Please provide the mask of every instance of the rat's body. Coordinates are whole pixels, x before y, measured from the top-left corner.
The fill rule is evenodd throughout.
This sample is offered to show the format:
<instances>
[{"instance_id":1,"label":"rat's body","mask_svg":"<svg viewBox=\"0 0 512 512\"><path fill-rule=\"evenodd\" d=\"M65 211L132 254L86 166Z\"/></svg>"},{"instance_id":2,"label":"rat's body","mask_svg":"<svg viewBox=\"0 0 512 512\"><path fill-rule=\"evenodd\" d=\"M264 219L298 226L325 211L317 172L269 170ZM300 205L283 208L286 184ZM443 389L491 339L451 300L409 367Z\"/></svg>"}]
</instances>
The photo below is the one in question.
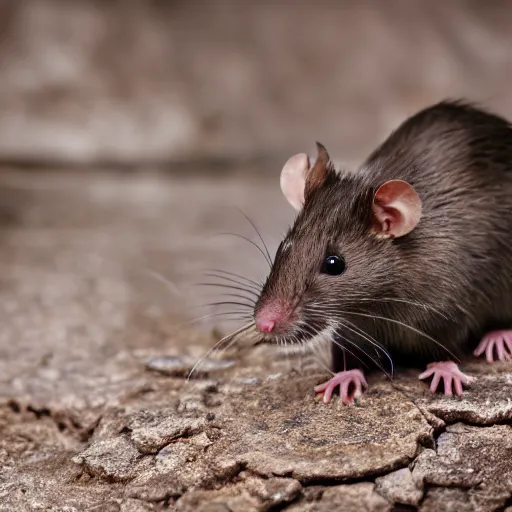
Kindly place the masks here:
<instances>
[{"instance_id":1,"label":"rat's body","mask_svg":"<svg viewBox=\"0 0 512 512\"><path fill-rule=\"evenodd\" d=\"M394 360L432 362L459 358L470 351L470 340L479 339L491 328L512 328L512 188L512 127L504 119L460 103L444 102L424 110L407 120L373 153L356 173L335 172L324 147L320 146L318 159L311 169L305 155L294 156L284 167L281 180L283 192L300 213L276 255L275 262L255 309L256 326L268 339L307 344L322 338L330 338L338 350L334 350L333 371L344 370L343 351L389 370L385 350ZM507 359L512 352L512 331L500 331L483 340L479 352L487 349L487 358L492 361L494 347L499 359ZM437 363L421 376L434 375L432 387L436 389L440 378L451 378L457 393L471 380L459 371L454 363ZM361 385L351 372L342 372L334 385ZM451 381L445 385L445 392L451 393Z\"/></svg>"}]
</instances>

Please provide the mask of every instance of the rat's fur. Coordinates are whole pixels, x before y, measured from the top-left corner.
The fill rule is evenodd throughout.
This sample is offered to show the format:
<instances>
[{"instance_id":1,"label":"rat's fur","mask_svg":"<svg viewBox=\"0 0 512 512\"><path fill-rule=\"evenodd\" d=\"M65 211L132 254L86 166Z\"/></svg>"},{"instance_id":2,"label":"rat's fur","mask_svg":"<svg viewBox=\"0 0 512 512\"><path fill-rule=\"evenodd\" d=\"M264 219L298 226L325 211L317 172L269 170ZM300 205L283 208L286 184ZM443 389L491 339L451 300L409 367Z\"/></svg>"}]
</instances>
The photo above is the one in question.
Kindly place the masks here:
<instances>
[{"instance_id":1,"label":"rat's fur","mask_svg":"<svg viewBox=\"0 0 512 512\"><path fill-rule=\"evenodd\" d=\"M319 332L337 333L334 339L360 358L362 350L382 366L386 360L371 340L376 340L395 358L412 358L426 362L458 357L468 352L467 341L482 335L486 329L496 326L512 327L512 126L502 118L461 102L442 102L420 112L407 120L370 156L357 173L337 173L328 161L323 177L306 187L305 204L278 250L271 272L264 286L255 311L273 300L294 307L291 326L281 332L276 331L267 339L305 344ZM393 179L404 180L414 187L422 202L422 214L418 225L408 235L393 239L378 239L372 232L371 204L380 184ZM327 252L343 255L347 270L337 277L319 273ZM339 361L334 361L333 369L339 369Z\"/></svg>"}]
</instances>

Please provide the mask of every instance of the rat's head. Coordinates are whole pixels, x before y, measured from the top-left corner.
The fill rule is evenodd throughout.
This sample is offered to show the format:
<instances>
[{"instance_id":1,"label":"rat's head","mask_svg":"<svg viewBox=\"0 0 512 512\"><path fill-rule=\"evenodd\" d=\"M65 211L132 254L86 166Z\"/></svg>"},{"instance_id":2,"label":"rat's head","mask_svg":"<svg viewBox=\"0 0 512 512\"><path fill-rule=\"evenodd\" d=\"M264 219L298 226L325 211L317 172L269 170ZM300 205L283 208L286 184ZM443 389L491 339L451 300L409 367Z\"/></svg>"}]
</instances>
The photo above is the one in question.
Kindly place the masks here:
<instances>
[{"instance_id":1,"label":"rat's head","mask_svg":"<svg viewBox=\"0 0 512 512\"><path fill-rule=\"evenodd\" d=\"M281 188L288 201L299 212L295 222L278 248L273 266L254 309L256 329L270 342L303 343L340 327L351 317L346 313L370 311L373 299L392 295L400 278L400 254L393 239L403 237L416 227L421 215L421 201L412 186L402 180L393 180L372 186L364 175L342 175L336 171L324 147L318 143L318 156L312 166L306 153L295 155L285 165L281 174Z\"/></svg>"}]
</instances>

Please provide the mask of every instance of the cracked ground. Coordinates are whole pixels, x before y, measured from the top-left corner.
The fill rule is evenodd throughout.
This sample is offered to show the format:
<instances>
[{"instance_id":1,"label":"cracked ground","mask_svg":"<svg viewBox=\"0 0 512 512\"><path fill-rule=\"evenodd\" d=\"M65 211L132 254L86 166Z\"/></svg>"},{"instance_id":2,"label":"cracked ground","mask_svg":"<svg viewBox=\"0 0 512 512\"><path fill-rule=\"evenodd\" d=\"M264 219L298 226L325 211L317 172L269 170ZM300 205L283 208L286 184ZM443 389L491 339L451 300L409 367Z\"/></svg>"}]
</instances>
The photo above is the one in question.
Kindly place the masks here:
<instances>
[{"instance_id":1,"label":"cracked ground","mask_svg":"<svg viewBox=\"0 0 512 512\"><path fill-rule=\"evenodd\" d=\"M245 240L217 234L227 231L258 240L238 207L259 226L272 252L293 215L279 193L277 174L245 173L213 177L164 176L156 173L23 172L4 170L0 176L0 315L0 373L2 396L0 412L0 511L140 511L165 510L208 512L285 511L512 511L512 366L468 359L462 367L479 380L461 399L431 396L412 370L400 372L392 383L380 374L369 375L370 391L353 407L341 407L337 400L322 405L311 389L327 375L308 358L286 355L270 347L235 346L205 360L188 382L186 377L195 361L236 325L220 314L192 324L191 319L224 311L204 304L224 300L221 288L197 286L208 269L221 269L261 281L267 269L261 255Z\"/></svg>"}]
</instances>

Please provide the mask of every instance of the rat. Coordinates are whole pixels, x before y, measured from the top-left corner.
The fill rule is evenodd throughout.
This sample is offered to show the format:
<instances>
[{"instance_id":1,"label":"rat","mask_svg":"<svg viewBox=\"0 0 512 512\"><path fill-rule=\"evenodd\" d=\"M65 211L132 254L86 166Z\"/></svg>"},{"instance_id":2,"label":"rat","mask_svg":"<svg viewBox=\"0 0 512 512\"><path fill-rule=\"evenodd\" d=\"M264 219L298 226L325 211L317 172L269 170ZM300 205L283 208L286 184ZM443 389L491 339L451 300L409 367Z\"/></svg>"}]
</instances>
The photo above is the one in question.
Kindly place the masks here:
<instances>
[{"instance_id":1,"label":"rat","mask_svg":"<svg viewBox=\"0 0 512 512\"><path fill-rule=\"evenodd\" d=\"M316 160L303 153L291 157L281 170L280 183L283 194L297 212L295 221L278 247L274 261L254 308L255 327L265 342L311 348L326 340L330 347L332 379L314 388L326 404L339 386L340 401L349 405L368 388L363 368L371 365L384 370L396 360L427 366L418 379L431 379L430 391L437 392L442 382L445 396L460 395L475 379L460 370L458 362L477 345L473 355L486 355L487 362L512 360L512 253L510 245L512 229L512 126L506 119L466 102L446 100L424 109L404 121L367 159L355 173L336 168L323 144L318 143Z\"/></svg>"}]
</instances>

